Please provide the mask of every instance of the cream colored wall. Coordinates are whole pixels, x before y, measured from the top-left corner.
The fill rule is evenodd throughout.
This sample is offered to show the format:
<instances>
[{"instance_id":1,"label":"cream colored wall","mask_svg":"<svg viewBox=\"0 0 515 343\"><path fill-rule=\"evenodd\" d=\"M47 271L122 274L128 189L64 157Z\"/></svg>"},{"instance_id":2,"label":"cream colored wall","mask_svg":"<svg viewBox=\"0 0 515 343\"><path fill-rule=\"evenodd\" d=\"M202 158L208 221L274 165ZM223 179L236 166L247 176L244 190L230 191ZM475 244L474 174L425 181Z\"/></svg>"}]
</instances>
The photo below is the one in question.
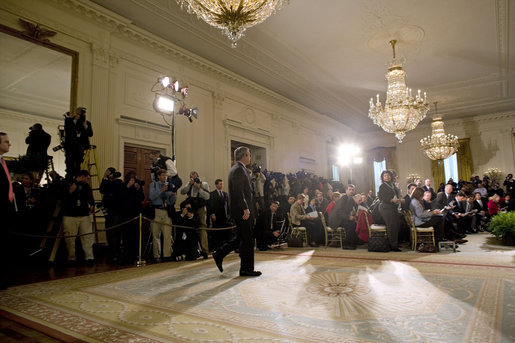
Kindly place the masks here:
<instances>
[{"instance_id":1,"label":"cream colored wall","mask_svg":"<svg viewBox=\"0 0 515 343\"><path fill-rule=\"evenodd\" d=\"M79 52L78 105L86 106L95 132L91 142L98 147L99 165L103 168L110 166L123 167L123 147L127 144L150 148L160 148L171 154L170 131L161 116L152 109L153 94L149 91L159 76L166 75L177 78L190 89L187 104L199 107L199 118L191 123L184 117L176 116L176 146L177 164L180 176L185 180L191 170L196 170L212 187L216 178L225 178L230 168L230 141L237 140L267 149L266 164L271 171L294 172L302 167L323 176L329 176L326 141L343 136L351 137L355 134L348 128L327 117L311 111L235 74L133 26L125 19L87 1L64 0L46 1L20 0L5 0L0 3L0 22L19 30L18 17L58 32L51 40L56 43ZM10 154L16 156L26 151L24 140L27 129L36 118L23 119L23 114L14 115L0 109L2 129L9 133L14 144ZM42 123L46 127L55 127L60 120ZM64 172L63 158L59 156L60 172Z\"/></svg>"}]
</instances>

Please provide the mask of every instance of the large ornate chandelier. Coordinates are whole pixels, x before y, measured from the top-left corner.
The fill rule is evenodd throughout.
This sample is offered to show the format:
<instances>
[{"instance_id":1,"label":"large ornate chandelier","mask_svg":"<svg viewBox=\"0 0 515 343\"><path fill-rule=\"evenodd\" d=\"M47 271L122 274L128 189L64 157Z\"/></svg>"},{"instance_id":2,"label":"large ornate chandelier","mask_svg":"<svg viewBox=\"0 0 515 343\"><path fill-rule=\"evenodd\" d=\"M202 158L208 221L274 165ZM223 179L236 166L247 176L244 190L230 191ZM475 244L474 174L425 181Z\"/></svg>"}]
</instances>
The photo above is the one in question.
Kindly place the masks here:
<instances>
[{"instance_id":1,"label":"large ornate chandelier","mask_svg":"<svg viewBox=\"0 0 515 343\"><path fill-rule=\"evenodd\" d=\"M402 68L403 62L403 58L396 58L395 53L395 48L396 40L390 41L393 51L393 58L388 64L388 71L385 76L388 82L386 101L384 109L379 99L379 94L377 94L377 100L374 105L372 97L370 100L369 116L375 124L379 126L385 131L389 133L394 133L401 144L406 132L414 129L420 121L424 119L429 108L425 92L422 98L420 89L414 98L411 93L411 89L408 89L405 82L406 73Z\"/></svg>"},{"instance_id":2,"label":"large ornate chandelier","mask_svg":"<svg viewBox=\"0 0 515 343\"><path fill-rule=\"evenodd\" d=\"M453 155L458 150L459 144L457 136L449 134L445 135L444 124L441 117L437 113L437 104L435 101L435 114L431 125L432 129L432 133L431 135L420 140L421 148L430 159L435 160L443 160Z\"/></svg>"},{"instance_id":3,"label":"large ornate chandelier","mask_svg":"<svg viewBox=\"0 0 515 343\"><path fill-rule=\"evenodd\" d=\"M203 20L207 23L222 30L225 35L232 41L232 46L236 47L237 41L243 36L246 29L262 22L277 10L281 8L284 2L290 0L176 0L182 7L187 6L188 13L195 13L197 17Z\"/></svg>"}]
</instances>

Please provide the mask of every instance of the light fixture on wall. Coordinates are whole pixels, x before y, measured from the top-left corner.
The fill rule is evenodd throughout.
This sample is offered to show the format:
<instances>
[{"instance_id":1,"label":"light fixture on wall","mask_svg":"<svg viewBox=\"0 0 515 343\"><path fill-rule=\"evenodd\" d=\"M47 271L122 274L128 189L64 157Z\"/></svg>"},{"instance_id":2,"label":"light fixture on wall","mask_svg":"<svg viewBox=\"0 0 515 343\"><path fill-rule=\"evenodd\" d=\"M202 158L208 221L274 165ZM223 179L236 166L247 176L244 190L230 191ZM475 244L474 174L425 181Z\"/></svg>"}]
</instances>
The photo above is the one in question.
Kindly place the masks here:
<instances>
[{"instance_id":1,"label":"light fixture on wall","mask_svg":"<svg viewBox=\"0 0 515 343\"><path fill-rule=\"evenodd\" d=\"M154 110L162 115L164 121L171 127L172 151L172 158L175 162L175 114L184 115L192 122L194 118L198 118L198 107L190 108L186 106L185 100L188 94L188 86L181 86L178 80L174 80L172 81L168 76L159 78L152 88L151 90L155 95L153 106ZM170 122L166 117L171 117Z\"/></svg>"},{"instance_id":2,"label":"light fixture on wall","mask_svg":"<svg viewBox=\"0 0 515 343\"><path fill-rule=\"evenodd\" d=\"M210 25L222 30L225 35L232 41L232 47L236 47L238 40L243 36L246 29L262 22L275 12L280 9L285 2L290 2L286 0L188 0L176 0L182 7L186 5L188 13L195 13L197 17L203 20Z\"/></svg>"},{"instance_id":3,"label":"light fixture on wall","mask_svg":"<svg viewBox=\"0 0 515 343\"><path fill-rule=\"evenodd\" d=\"M421 148L430 159L435 160L443 160L453 155L458 150L459 144L457 135L445 134L444 124L441 117L437 113L437 102L434 102L435 112L431 126L432 128L432 134L420 140Z\"/></svg>"},{"instance_id":4,"label":"light fixture on wall","mask_svg":"<svg viewBox=\"0 0 515 343\"><path fill-rule=\"evenodd\" d=\"M402 67L404 61L403 58L396 58L395 49L396 40L390 40L393 51L393 58L388 64L388 70L386 77L388 83L386 100L384 108L379 99L378 93L375 105L371 97L370 101L369 116L375 124L379 126L385 131L389 133L394 133L401 144L406 132L414 129L420 121L424 119L429 108L425 92L422 97L420 89L414 98L406 85L405 80L406 74Z\"/></svg>"}]
</instances>

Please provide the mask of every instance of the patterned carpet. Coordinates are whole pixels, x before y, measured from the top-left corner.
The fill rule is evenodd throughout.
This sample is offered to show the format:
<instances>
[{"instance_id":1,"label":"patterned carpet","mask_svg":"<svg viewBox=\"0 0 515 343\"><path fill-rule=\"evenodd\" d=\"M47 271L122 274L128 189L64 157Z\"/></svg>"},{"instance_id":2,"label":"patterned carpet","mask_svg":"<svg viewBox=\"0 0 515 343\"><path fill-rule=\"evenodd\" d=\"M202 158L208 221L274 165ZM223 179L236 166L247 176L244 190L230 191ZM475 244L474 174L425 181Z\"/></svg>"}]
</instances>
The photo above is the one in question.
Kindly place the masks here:
<instances>
[{"instance_id":1,"label":"patterned carpet","mask_svg":"<svg viewBox=\"0 0 515 343\"><path fill-rule=\"evenodd\" d=\"M466 254L370 253L360 250L349 252L340 249L320 248L315 250L290 248L256 254L256 269L263 271L263 276L256 278L238 278L239 260L236 255L229 255L224 263L224 274L219 273L212 260L161 264L14 287L0 293L0 309L54 331L82 341L95 342L365 342L515 342L515 270L513 249L490 255L487 261Z\"/></svg>"}]
</instances>

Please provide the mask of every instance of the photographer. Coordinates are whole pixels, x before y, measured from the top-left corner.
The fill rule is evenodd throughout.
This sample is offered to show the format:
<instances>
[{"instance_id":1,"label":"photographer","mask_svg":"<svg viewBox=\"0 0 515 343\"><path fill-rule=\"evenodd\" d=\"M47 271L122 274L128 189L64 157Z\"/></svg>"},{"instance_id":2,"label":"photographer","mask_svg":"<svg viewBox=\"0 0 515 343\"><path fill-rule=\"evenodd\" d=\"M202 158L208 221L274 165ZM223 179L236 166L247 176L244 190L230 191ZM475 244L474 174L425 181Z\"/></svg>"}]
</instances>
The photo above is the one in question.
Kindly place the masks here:
<instances>
[{"instance_id":1,"label":"photographer","mask_svg":"<svg viewBox=\"0 0 515 343\"><path fill-rule=\"evenodd\" d=\"M90 173L85 170L80 170L74 180L73 180L66 186L64 190L62 211L63 215L62 226L63 224L63 232L65 236L73 236L65 238L68 254L68 265L73 266L76 262L75 247L76 235L81 234L80 239L85 256L86 262L89 267L94 264L93 246L94 240L93 231L89 214L94 212L94 201L91 189L89 185Z\"/></svg>"},{"instance_id":2,"label":"photographer","mask_svg":"<svg viewBox=\"0 0 515 343\"><path fill-rule=\"evenodd\" d=\"M74 115L65 119L65 126L64 130L65 134L65 138L63 144L65 152L66 178L69 179L79 171L84 157L84 153L90 146L89 137L93 136L92 126L90 122L86 120L86 108L82 107L78 107Z\"/></svg>"},{"instance_id":3,"label":"photographer","mask_svg":"<svg viewBox=\"0 0 515 343\"><path fill-rule=\"evenodd\" d=\"M157 172L159 169L163 169L167 172L167 176L170 178L176 177L178 173L177 174L177 169L174 160L166 156L162 155L160 151L156 150L151 152L149 156L152 162L153 180L158 181ZM182 182L178 187L182 186Z\"/></svg>"},{"instance_id":4,"label":"photographer","mask_svg":"<svg viewBox=\"0 0 515 343\"><path fill-rule=\"evenodd\" d=\"M190 227L193 229L181 228L177 227L175 230L175 239L173 245L173 258L177 261L182 260L184 254L185 260L196 260L200 255L198 249L198 237L196 231L192 228L198 228L200 224L199 218L194 212L188 199L185 199L180 205L180 212L174 212L172 216L174 224L181 226Z\"/></svg>"},{"instance_id":5,"label":"photographer","mask_svg":"<svg viewBox=\"0 0 515 343\"><path fill-rule=\"evenodd\" d=\"M103 197L101 207L105 217L105 227L108 229L122 222L123 200L124 185L122 180L120 179L121 173L117 172L115 168L111 167L106 169L104 176L99 189ZM110 252L108 258L108 262L121 263L121 251L120 247L121 237L121 228L116 228L106 231L106 236L108 243Z\"/></svg>"},{"instance_id":6,"label":"photographer","mask_svg":"<svg viewBox=\"0 0 515 343\"><path fill-rule=\"evenodd\" d=\"M208 183L200 180L197 172L193 170L190 174L190 182L180 190L181 194L187 194L189 201L194 212L197 214L200 221L200 228L207 228L206 221L206 201L210 199L209 187ZM207 230L201 230L199 231L201 246L203 251L201 253L204 258L207 258L207 254L209 251Z\"/></svg>"},{"instance_id":7,"label":"photographer","mask_svg":"<svg viewBox=\"0 0 515 343\"><path fill-rule=\"evenodd\" d=\"M507 175L505 180L503 184L505 187L506 192L505 193L506 195L510 195L512 198L515 194L514 192L515 186L515 182L513 179L513 173L512 175L511 173Z\"/></svg>"},{"instance_id":8,"label":"photographer","mask_svg":"<svg viewBox=\"0 0 515 343\"><path fill-rule=\"evenodd\" d=\"M51 140L51 136L43 130L42 125L37 123L29 128L30 131L28 136L25 140L25 143L28 144L26 155L32 158L39 159L47 159L47 150L50 144Z\"/></svg>"},{"instance_id":9,"label":"photographer","mask_svg":"<svg viewBox=\"0 0 515 343\"><path fill-rule=\"evenodd\" d=\"M149 197L152 202L152 206L155 212L154 219L151 224L151 228L153 239L153 257L156 262L161 262L161 250L163 255L163 260L169 260L171 256L172 240L172 234L171 219L168 213L169 209L173 213L175 212L174 207L176 199L176 194L167 180L167 171L163 169L159 169L156 174L157 174L158 180L151 183L149 191ZM163 248L161 249L161 236L163 237Z\"/></svg>"},{"instance_id":10,"label":"photographer","mask_svg":"<svg viewBox=\"0 0 515 343\"><path fill-rule=\"evenodd\" d=\"M140 215L142 209L142 203L145 197L143 189L145 182L137 178L135 171L130 171L126 173L123 191L123 207L122 221L123 221L133 220L132 221L128 223L121 228L121 233L123 258L122 263L127 264L134 262L138 253L139 222L131 219Z\"/></svg>"}]
</instances>

